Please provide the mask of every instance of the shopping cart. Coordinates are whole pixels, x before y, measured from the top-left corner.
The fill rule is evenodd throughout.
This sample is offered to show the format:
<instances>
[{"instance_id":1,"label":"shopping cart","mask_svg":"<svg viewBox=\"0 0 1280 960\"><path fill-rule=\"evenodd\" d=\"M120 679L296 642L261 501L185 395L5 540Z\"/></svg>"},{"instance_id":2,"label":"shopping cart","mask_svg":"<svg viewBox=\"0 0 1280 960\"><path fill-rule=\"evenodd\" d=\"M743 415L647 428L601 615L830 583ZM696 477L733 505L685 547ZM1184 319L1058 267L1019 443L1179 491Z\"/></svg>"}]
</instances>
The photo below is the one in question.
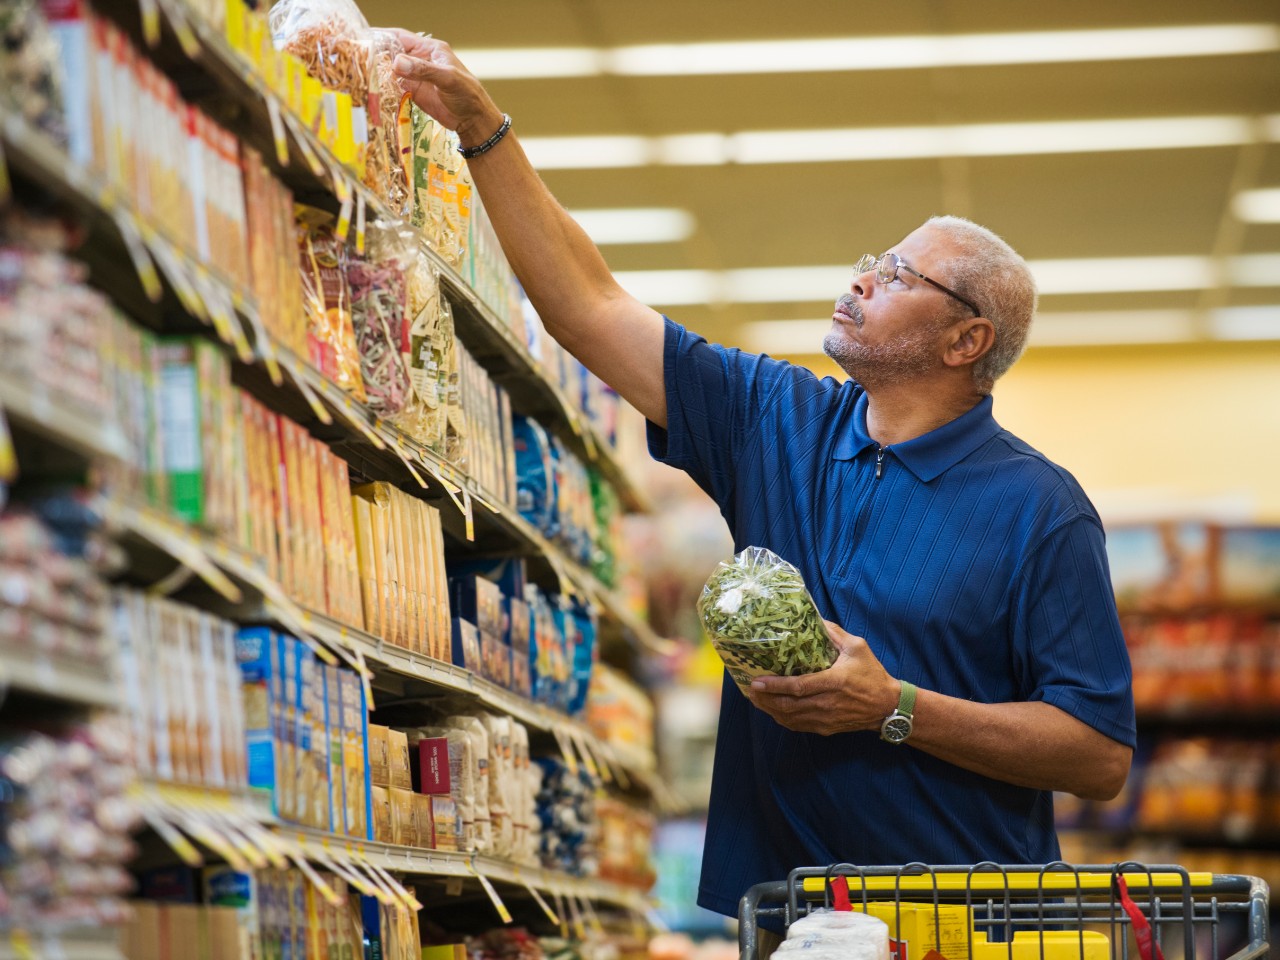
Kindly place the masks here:
<instances>
[{"instance_id":1,"label":"shopping cart","mask_svg":"<svg viewBox=\"0 0 1280 960\"><path fill-rule=\"evenodd\" d=\"M1130 862L1107 865L999 865L987 862L969 866L931 866L919 863L889 867L858 867L847 863L793 870L787 880L760 884L748 889L739 906L741 960L759 960L760 921L770 917L787 927L816 908L833 907L873 913L889 925L892 960L1131 960L1260 960L1269 956L1269 888L1263 880L1251 876L1192 873L1176 865L1149 865Z\"/></svg>"}]
</instances>

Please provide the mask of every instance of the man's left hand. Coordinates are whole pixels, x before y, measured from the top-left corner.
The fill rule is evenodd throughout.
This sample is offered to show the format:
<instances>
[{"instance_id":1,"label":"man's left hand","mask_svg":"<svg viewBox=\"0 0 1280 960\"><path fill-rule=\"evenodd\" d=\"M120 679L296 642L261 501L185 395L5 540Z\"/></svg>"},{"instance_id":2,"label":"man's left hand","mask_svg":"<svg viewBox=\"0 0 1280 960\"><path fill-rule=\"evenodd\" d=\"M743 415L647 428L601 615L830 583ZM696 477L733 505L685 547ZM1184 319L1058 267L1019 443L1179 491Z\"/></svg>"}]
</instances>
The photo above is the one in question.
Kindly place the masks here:
<instances>
[{"instance_id":1,"label":"man's left hand","mask_svg":"<svg viewBox=\"0 0 1280 960\"><path fill-rule=\"evenodd\" d=\"M884 719L896 708L900 691L900 683L890 676L862 638L849 634L834 623L824 621L832 641L840 653L836 661L829 669L816 673L792 677L768 676L755 678L747 695L752 703L789 730L827 735L858 730L878 730Z\"/></svg>"}]
</instances>

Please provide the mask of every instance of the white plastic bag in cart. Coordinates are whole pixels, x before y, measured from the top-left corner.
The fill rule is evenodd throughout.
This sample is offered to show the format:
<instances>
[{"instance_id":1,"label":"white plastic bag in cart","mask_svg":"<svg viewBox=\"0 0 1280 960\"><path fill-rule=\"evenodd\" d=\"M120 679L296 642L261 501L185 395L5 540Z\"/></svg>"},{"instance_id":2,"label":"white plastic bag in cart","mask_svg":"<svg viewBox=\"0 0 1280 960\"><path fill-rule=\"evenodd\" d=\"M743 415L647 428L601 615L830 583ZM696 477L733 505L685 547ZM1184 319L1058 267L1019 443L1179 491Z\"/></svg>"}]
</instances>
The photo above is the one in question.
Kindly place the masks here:
<instances>
[{"instance_id":1,"label":"white plastic bag in cart","mask_svg":"<svg viewBox=\"0 0 1280 960\"><path fill-rule=\"evenodd\" d=\"M818 910L792 923L788 929L787 936L773 956L793 956L807 960L889 960L889 928L882 920L859 912Z\"/></svg>"}]
</instances>

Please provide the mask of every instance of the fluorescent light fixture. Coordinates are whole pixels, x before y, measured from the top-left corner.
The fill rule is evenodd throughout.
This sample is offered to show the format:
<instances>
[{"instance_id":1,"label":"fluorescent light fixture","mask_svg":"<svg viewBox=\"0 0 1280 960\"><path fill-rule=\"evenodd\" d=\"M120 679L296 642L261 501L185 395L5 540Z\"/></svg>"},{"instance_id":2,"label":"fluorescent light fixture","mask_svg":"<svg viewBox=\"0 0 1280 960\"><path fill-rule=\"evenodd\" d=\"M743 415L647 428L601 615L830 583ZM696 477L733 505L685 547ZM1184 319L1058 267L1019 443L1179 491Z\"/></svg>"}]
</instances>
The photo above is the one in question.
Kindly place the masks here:
<instances>
[{"instance_id":1,"label":"fluorescent light fixture","mask_svg":"<svg viewBox=\"0 0 1280 960\"><path fill-rule=\"evenodd\" d=\"M1231 284L1243 287L1280 287L1280 254L1250 254L1232 257L1228 269Z\"/></svg>"},{"instance_id":2,"label":"fluorescent light fixture","mask_svg":"<svg viewBox=\"0 0 1280 960\"><path fill-rule=\"evenodd\" d=\"M1090 345L1114 345L1182 342L1193 338L1196 330L1195 315L1191 310L1128 310L1113 311L1048 312L1037 315L1032 324L1028 343L1032 347Z\"/></svg>"},{"instance_id":3,"label":"fluorescent light fixture","mask_svg":"<svg viewBox=\"0 0 1280 960\"><path fill-rule=\"evenodd\" d=\"M1163 256L1159 257L1128 257L1029 261L1029 266L1042 295L1144 291L1171 291L1204 289L1214 285L1214 270L1211 258L1198 256Z\"/></svg>"},{"instance_id":4,"label":"fluorescent light fixture","mask_svg":"<svg viewBox=\"0 0 1280 960\"><path fill-rule=\"evenodd\" d=\"M833 302L851 285L852 265L835 265L744 269L721 271L687 270L634 271L615 275L624 288L643 301L657 306L714 303L804 303ZM1206 256L1155 256L1036 260L1028 263L1042 295L1060 295L1162 291L1190 291L1213 288L1220 278L1214 259ZM1230 286L1257 287L1280 286L1280 254L1247 254L1229 259L1224 265L1222 282Z\"/></svg>"},{"instance_id":5,"label":"fluorescent light fixture","mask_svg":"<svg viewBox=\"0 0 1280 960\"><path fill-rule=\"evenodd\" d=\"M619 135L615 136L535 137L522 139L522 145L532 164L538 169L569 169L624 168L644 166L653 161L653 145L647 137Z\"/></svg>"},{"instance_id":6,"label":"fluorescent light fixture","mask_svg":"<svg viewBox=\"0 0 1280 960\"><path fill-rule=\"evenodd\" d=\"M1087 62L1178 57L1244 55L1280 51L1280 27L1272 23L1250 24L1209 24L1166 27L944 35L869 36L840 38L641 45L613 48L497 48L466 50L460 55L469 68L485 80L590 76L608 73L633 76L669 76L758 74L917 69L1010 64Z\"/></svg>"},{"instance_id":7,"label":"fluorescent light fixture","mask_svg":"<svg viewBox=\"0 0 1280 960\"><path fill-rule=\"evenodd\" d=\"M712 304L724 302L722 275L713 271L687 270L659 270L653 271L616 272L612 275L624 289L641 302L654 306L678 306Z\"/></svg>"},{"instance_id":8,"label":"fluorescent light fixture","mask_svg":"<svg viewBox=\"0 0 1280 960\"><path fill-rule=\"evenodd\" d=\"M692 235L695 221L691 214L684 210L669 208L620 208L569 211L571 215L597 245L616 244L666 243L683 241Z\"/></svg>"},{"instance_id":9,"label":"fluorescent light fixture","mask_svg":"<svg viewBox=\"0 0 1280 960\"><path fill-rule=\"evenodd\" d=\"M1209 318L1209 324L1212 334L1216 339L1237 341L1254 340L1280 340L1280 305L1268 306L1230 307L1212 311Z\"/></svg>"},{"instance_id":10,"label":"fluorescent light fixture","mask_svg":"<svg viewBox=\"0 0 1280 960\"><path fill-rule=\"evenodd\" d=\"M1238 193L1232 199L1232 208L1235 215L1241 221L1253 223L1280 223L1280 188L1246 190Z\"/></svg>"},{"instance_id":11,"label":"fluorescent light fixture","mask_svg":"<svg viewBox=\"0 0 1280 960\"><path fill-rule=\"evenodd\" d=\"M514 48L471 49L460 55L470 71L487 81L513 79L560 78L598 76L606 70L609 58L603 50L579 47L530 47Z\"/></svg>"},{"instance_id":12,"label":"fluorescent light fixture","mask_svg":"<svg viewBox=\"0 0 1280 960\"><path fill-rule=\"evenodd\" d=\"M1009 156L1237 146L1255 141L1256 125L1253 117L1225 116L1162 117L941 126L749 131L730 135L712 132L653 138L623 136L593 137L526 138L522 141L535 166L544 169L638 166L653 163L668 165L749 164L856 161L967 156ZM1280 142L1280 119L1262 124L1271 142Z\"/></svg>"}]
</instances>

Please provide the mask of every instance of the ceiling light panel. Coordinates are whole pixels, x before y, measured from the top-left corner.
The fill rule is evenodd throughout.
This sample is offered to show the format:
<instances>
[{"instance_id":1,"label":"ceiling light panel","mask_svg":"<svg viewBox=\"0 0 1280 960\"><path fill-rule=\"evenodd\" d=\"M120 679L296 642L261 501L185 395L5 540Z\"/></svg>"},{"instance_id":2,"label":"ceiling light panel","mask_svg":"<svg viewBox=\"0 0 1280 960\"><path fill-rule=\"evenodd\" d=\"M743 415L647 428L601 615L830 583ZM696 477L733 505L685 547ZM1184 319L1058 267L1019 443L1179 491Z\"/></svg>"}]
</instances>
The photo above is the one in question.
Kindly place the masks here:
<instances>
[{"instance_id":1,"label":"ceiling light panel","mask_svg":"<svg viewBox=\"0 0 1280 960\"><path fill-rule=\"evenodd\" d=\"M695 223L691 214L685 210L669 208L620 208L569 211L571 215L597 245L667 243L683 241L692 235Z\"/></svg>"},{"instance_id":2,"label":"ceiling light panel","mask_svg":"<svg viewBox=\"0 0 1280 960\"><path fill-rule=\"evenodd\" d=\"M1280 187L1275 188L1259 189L1243 191L1235 195L1232 200L1232 210L1239 220L1252 223L1280 223Z\"/></svg>"},{"instance_id":3,"label":"ceiling light panel","mask_svg":"<svg viewBox=\"0 0 1280 960\"><path fill-rule=\"evenodd\" d=\"M655 138L622 136L592 137L527 138L522 141L535 167L542 169L578 169L590 167L627 167L658 163L668 165L751 164L858 161L966 156L1007 156L1235 146L1253 142L1260 125L1274 143L1280 140L1280 117L1267 117L1261 125L1244 116L1206 116L1198 117L1142 117L1121 119L940 126L753 131L735 134L705 133Z\"/></svg>"},{"instance_id":4,"label":"ceiling light panel","mask_svg":"<svg viewBox=\"0 0 1280 960\"><path fill-rule=\"evenodd\" d=\"M463 50L460 55L469 68L485 80L591 76L609 73L632 76L681 76L919 69L1010 64L1087 62L1178 57L1242 55L1280 51L1280 26L1262 23L953 35L921 35L643 45L614 48L498 48Z\"/></svg>"}]
</instances>

